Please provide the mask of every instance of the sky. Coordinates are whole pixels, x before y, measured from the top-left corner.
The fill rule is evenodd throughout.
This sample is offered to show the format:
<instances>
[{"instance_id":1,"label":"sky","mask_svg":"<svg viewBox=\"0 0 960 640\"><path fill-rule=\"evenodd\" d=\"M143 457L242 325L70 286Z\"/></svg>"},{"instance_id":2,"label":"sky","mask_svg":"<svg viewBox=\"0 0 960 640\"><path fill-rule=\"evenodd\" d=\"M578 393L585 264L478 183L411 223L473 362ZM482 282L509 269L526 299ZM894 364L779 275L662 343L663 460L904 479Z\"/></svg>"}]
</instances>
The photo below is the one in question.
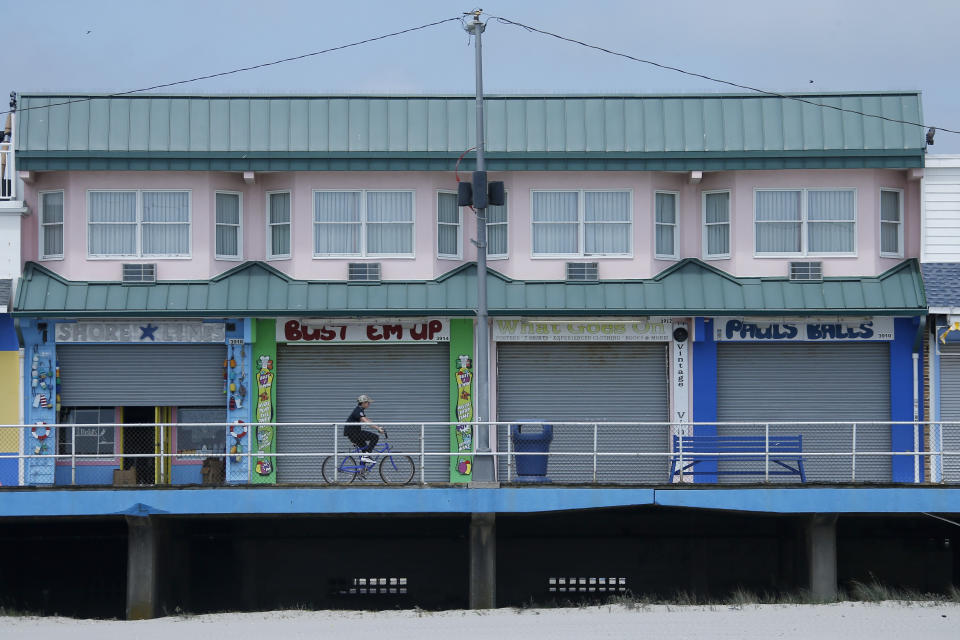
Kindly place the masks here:
<instances>
[{"instance_id":1,"label":"sky","mask_svg":"<svg viewBox=\"0 0 960 640\"><path fill-rule=\"evenodd\" d=\"M491 0L480 4L487 17L498 16L644 59L774 92L815 91L922 90L926 126L960 130L960 87L956 41L960 17L960 0L673 0ZM83 0L0 0L4 51L0 91L109 92L126 91L295 56L457 16L478 6L446 0L353 0L345 3L326 0ZM460 23L452 22L320 56L165 89L165 93L470 94L474 91L474 51ZM483 37L485 93L498 94L741 92L733 88L594 51L490 19ZM940 131L930 152L960 154L960 135Z\"/></svg>"}]
</instances>

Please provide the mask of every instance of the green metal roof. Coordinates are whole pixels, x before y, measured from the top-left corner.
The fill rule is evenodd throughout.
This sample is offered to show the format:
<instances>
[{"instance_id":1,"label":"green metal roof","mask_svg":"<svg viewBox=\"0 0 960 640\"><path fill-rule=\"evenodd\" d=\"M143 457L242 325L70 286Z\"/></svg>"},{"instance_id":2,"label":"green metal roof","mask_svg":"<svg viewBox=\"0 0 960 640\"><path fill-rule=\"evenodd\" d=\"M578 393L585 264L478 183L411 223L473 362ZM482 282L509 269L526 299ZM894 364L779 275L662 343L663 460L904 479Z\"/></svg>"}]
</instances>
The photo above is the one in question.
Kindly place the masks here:
<instances>
[{"instance_id":1,"label":"green metal roof","mask_svg":"<svg viewBox=\"0 0 960 640\"><path fill-rule=\"evenodd\" d=\"M207 281L169 281L147 286L125 286L118 282L70 282L35 263L27 263L16 297L13 315L64 317L162 316L175 317L274 316L308 314L319 316L432 315L473 316L476 303L476 265L470 262L432 281L360 283L296 281L261 262L248 262ZM909 259L879 276L828 278L821 282L792 282L784 278L735 278L696 259L685 259L651 279L573 283L558 281L516 281L491 270L488 274L488 301L491 315L567 315L571 316L632 315L783 315L824 314L921 315L927 311L918 261Z\"/></svg>"},{"instance_id":2,"label":"green metal roof","mask_svg":"<svg viewBox=\"0 0 960 640\"><path fill-rule=\"evenodd\" d=\"M119 97L91 94L25 94L19 101L18 168L33 170L97 169L181 170L450 170L457 156L475 145L475 103L471 96L177 96L151 94ZM650 170L885 167L922 167L924 135L922 128L812 105L792 99L760 95L705 94L658 96L487 96L485 128L489 170ZM790 94L814 102L915 123L923 120L919 92L850 93Z\"/></svg>"}]
</instances>

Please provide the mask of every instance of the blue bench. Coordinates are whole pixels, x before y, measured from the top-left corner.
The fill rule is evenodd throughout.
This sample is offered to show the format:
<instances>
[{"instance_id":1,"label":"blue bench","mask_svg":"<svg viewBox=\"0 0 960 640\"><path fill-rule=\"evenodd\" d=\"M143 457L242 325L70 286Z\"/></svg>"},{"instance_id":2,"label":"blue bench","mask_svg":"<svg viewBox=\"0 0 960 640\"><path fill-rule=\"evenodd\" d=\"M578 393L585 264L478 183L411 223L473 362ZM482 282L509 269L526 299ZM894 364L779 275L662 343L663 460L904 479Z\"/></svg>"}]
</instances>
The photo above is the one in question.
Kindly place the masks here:
<instances>
[{"instance_id":1,"label":"blue bench","mask_svg":"<svg viewBox=\"0 0 960 640\"><path fill-rule=\"evenodd\" d=\"M668 481L672 482L674 477L679 475L748 476L765 476L765 436L737 435L702 435L682 436L673 435L673 454ZM769 436L769 475L799 475L802 483L806 481L802 455L802 435L788 436ZM757 469L724 469L698 470L696 466L706 462L732 462L753 464ZM682 441L683 467L678 469ZM719 453L732 455L710 455Z\"/></svg>"}]
</instances>

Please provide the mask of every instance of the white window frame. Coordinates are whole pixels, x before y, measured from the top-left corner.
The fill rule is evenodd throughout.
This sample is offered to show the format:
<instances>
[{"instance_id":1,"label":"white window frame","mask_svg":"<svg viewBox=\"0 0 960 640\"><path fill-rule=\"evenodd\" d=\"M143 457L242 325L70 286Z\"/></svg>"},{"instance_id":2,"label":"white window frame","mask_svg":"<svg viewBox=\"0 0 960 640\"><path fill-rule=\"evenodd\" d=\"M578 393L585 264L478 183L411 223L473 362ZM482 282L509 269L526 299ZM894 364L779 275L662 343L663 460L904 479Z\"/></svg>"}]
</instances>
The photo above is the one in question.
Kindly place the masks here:
<instances>
[{"instance_id":1,"label":"white window frame","mask_svg":"<svg viewBox=\"0 0 960 640\"><path fill-rule=\"evenodd\" d=\"M85 232L87 257L92 260L141 259L174 260L187 260L192 259L192 230L193 226L192 189L161 189L148 188L144 189L88 189L86 193L86 203L87 211ZM90 254L90 245L89 230L91 224L129 224L135 226L136 252L131 254ZM163 192L187 193L188 218L186 223L181 222L171 223L143 223L143 194L146 192L154 193ZM136 211L135 222L129 223L95 223L90 221L91 207L91 197L92 193L136 193ZM142 243L142 232L144 224L151 225L167 224L176 225L187 224L188 239L187 254L149 254L143 252Z\"/></svg>"},{"instance_id":2,"label":"white window frame","mask_svg":"<svg viewBox=\"0 0 960 640\"><path fill-rule=\"evenodd\" d=\"M530 253L531 259L552 259L578 257L624 259L633 259L633 236L634 222L633 189L609 188L611 189L530 189ZM534 232L536 224L575 224L573 223L534 222L533 202L535 193L578 193L578 215L576 223L578 228L577 241L578 252L573 253L536 253L534 249ZM620 222L609 222L589 223L585 222L585 193L628 193L628 220ZM585 224L626 224L628 228L628 251L624 253L585 253L583 249L585 245Z\"/></svg>"},{"instance_id":3,"label":"white window frame","mask_svg":"<svg viewBox=\"0 0 960 640\"><path fill-rule=\"evenodd\" d=\"M673 260L679 259L679 254L677 246L679 239L679 220L680 216L679 203L680 193L677 191L659 190L655 190L652 210L653 228L654 255L656 259ZM674 223L662 223L657 221L656 212L656 204L657 196L661 194L674 196ZM662 254L657 252L657 228L661 225L673 227L673 251L669 254Z\"/></svg>"},{"instance_id":4,"label":"white window frame","mask_svg":"<svg viewBox=\"0 0 960 640\"><path fill-rule=\"evenodd\" d=\"M66 236L65 232L66 224L66 210L65 189L56 189L52 190L38 191L38 207L40 211L38 218L38 253L39 259L43 261L54 260L63 260L66 246ZM59 192L62 196L63 208L62 219L60 223L44 223L44 197L49 194L54 194ZM46 227L51 227L60 225L62 238L61 243L62 250L60 254L52 254L48 255L44 253L44 240L46 233Z\"/></svg>"},{"instance_id":5,"label":"white window frame","mask_svg":"<svg viewBox=\"0 0 960 640\"><path fill-rule=\"evenodd\" d=\"M463 250L463 231L464 223L463 207L457 205L457 210L458 220L456 224L457 232L456 236L457 240L456 254L445 254L440 252L440 235L439 231L441 225L448 226L454 226L453 224L439 221L439 203L441 194L457 196L457 191L442 190L438 190L436 201L437 205L436 210L437 238L436 255L438 260L462 260Z\"/></svg>"},{"instance_id":6,"label":"white window frame","mask_svg":"<svg viewBox=\"0 0 960 640\"><path fill-rule=\"evenodd\" d=\"M292 228L294 204L293 199L292 190L286 189L266 191L265 196L266 254L267 260L283 260L292 259L293 247L293 239ZM270 202L271 196L277 194L287 194L289 197L289 220L284 223L272 223L270 219ZM284 254L272 254L272 226L288 226L290 252Z\"/></svg>"},{"instance_id":7,"label":"white window frame","mask_svg":"<svg viewBox=\"0 0 960 640\"><path fill-rule=\"evenodd\" d=\"M730 259L732 252L733 243L732 230L732 216L733 212L732 199L732 191L729 189L721 189L717 190L707 190L701 192L701 232L702 254L705 260L715 260ZM708 223L706 219L706 203L708 195L719 194L724 194L728 194L728 218L726 222L720 222ZM729 252L724 253L712 254L708 253L709 249L708 234L708 227L723 225L727 227L728 243Z\"/></svg>"},{"instance_id":8,"label":"white window frame","mask_svg":"<svg viewBox=\"0 0 960 640\"><path fill-rule=\"evenodd\" d=\"M244 256L243 243L243 193L238 191L216 190L214 193L214 208L213 212L214 226L214 239L215 259L229 261L242 261ZM217 227L221 225L216 219L216 198L218 194L233 195L238 196L238 223L235 225L223 223L223 226L235 226L237 229L237 255L220 254L217 250L216 243L217 233Z\"/></svg>"},{"instance_id":9,"label":"white window frame","mask_svg":"<svg viewBox=\"0 0 960 640\"><path fill-rule=\"evenodd\" d=\"M759 258L809 257L841 258L846 257L858 257L858 196L856 187L819 187L817 188L755 188L753 198L753 235L754 257ZM810 252L808 246L809 242L808 233L808 194L812 192L823 192L825 191L848 191L853 193L853 220L835 221L842 224L853 224L853 252ZM801 192L801 252L760 252L757 248L757 200L756 193L761 192L786 192L784 191ZM832 221L812 221L816 223L829 223Z\"/></svg>"},{"instance_id":10,"label":"white window frame","mask_svg":"<svg viewBox=\"0 0 960 640\"><path fill-rule=\"evenodd\" d=\"M506 251L501 254L492 254L488 252L487 256L488 260L505 260L509 258L510 236L510 225L509 192L505 190L504 203L507 217L504 222L491 223L488 213L486 234L487 238L487 247L489 252L490 226L504 226L506 233Z\"/></svg>"},{"instance_id":11,"label":"white window frame","mask_svg":"<svg viewBox=\"0 0 960 640\"><path fill-rule=\"evenodd\" d=\"M898 252L884 252L882 246L882 232L884 224L894 224L894 223L882 220L882 194L878 201L878 215L880 231L878 240L880 244L880 256L885 257L902 258L904 255L904 190L897 188L881 188L879 192L893 192L898 194L899 216L897 224L898 230Z\"/></svg>"},{"instance_id":12,"label":"white window frame","mask_svg":"<svg viewBox=\"0 0 960 640\"><path fill-rule=\"evenodd\" d=\"M319 223L314 221L315 209L315 193L360 193L360 253L313 254L313 258L318 260L331 259L339 259L345 257L391 259L410 259L416 257L416 245L417 241L416 228L417 210L416 189L313 189L311 197L311 228L316 235L316 224L346 224L344 223ZM372 223L376 224L396 224L411 225L411 244L412 252L407 254L392 253L384 254L371 253L367 251L367 200L366 195L370 193L409 193L411 198L411 207L412 217L410 222L384 223ZM315 234L310 238L315 248Z\"/></svg>"}]
</instances>

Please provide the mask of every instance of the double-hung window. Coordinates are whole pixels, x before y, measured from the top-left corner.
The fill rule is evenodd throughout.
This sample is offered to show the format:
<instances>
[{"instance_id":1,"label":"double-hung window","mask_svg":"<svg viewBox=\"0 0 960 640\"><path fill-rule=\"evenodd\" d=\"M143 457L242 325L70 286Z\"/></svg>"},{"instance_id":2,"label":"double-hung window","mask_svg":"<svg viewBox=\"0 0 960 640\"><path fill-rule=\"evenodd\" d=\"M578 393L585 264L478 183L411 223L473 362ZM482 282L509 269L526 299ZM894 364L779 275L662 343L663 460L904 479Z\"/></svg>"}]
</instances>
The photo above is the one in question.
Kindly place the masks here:
<instances>
[{"instance_id":1,"label":"double-hung window","mask_svg":"<svg viewBox=\"0 0 960 640\"><path fill-rule=\"evenodd\" d=\"M237 260L242 259L242 194L234 192L215 192L215 212L216 220L215 241L216 245L215 250L216 259Z\"/></svg>"},{"instance_id":2,"label":"double-hung window","mask_svg":"<svg viewBox=\"0 0 960 640\"><path fill-rule=\"evenodd\" d=\"M499 259L504 259L508 257L508 237L507 198L504 205L491 206L486 209L487 221L487 254L488 258Z\"/></svg>"},{"instance_id":3,"label":"double-hung window","mask_svg":"<svg viewBox=\"0 0 960 640\"><path fill-rule=\"evenodd\" d=\"M267 241L268 245L267 259L291 258L291 197L290 192L283 191L281 192L267 192L267 205L268 217L267 221L268 231Z\"/></svg>"},{"instance_id":4,"label":"double-hung window","mask_svg":"<svg viewBox=\"0 0 960 640\"><path fill-rule=\"evenodd\" d=\"M903 199L901 190L889 189L882 189L880 193L881 255L891 257L903 257Z\"/></svg>"},{"instance_id":5,"label":"double-hung window","mask_svg":"<svg viewBox=\"0 0 960 640\"><path fill-rule=\"evenodd\" d=\"M631 251L631 192L627 191L533 191L532 196L533 256L628 256Z\"/></svg>"},{"instance_id":6,"label":"double-hung window","mask_svg":"<svg viewBox=\"0 0 960 640\"><path fill-rule=\"evenodd\" d=\"M88 201L88 252L90 256L101 257L188 257L190 253L190 234L191 212L189 191L90 191Z\"/></svg>"},{"instance_id":7,"label":"double-hung window","mask_svg":"<svg viewBox=\"0 0 960 640\"><path fill-rule=\"evenodd\" d=\"M41 192L39 196L40 202L40 260L63 258L64 191L53 191L51 192Z\"/></svg>"},{"instance_id":8,"label":"double-hung window","mask_svg":"<svg viewBox=\"0 0 960 640\"><path fill-rule=\"evenodd\" d=\"M677 193L669 192L655 192L655 257L660 258L675 259L677 255L676 243L677 239L676 229L677 225Z\"/></svg>"},{"instance_id":9,"label":"double-hung window","mask_svg":"<svg viewBox=\"0 0 960 640\"><path fill-rule=\"evenodd\" d=\"M314 191L314 257L343 256L375 256L410 257L414 255L414 195L412 191Z\"/></svg>"},{"instance_id":10,"label":"double-hung window","mask_svg":"<svg viewBox=\"0 0 960 640\"><path fill-rule=\"evenodd\" d=\"M856 194L854 189L825 190L799 189L795 190L756 190L755 195L755 246L757 255L794 255L798 256L839 254L852 255L856 253Z\"/></svg>"},{"instance_id":11,"label":"double-hung window","mask_svg":"<svg viewBox=\"0 0 960 640\"><path fill-rule=\"evenodd\" d=\"M730 258L730 191L714 191L712 192L703 192L703 235L702 240L704 257L708 259Z\"/></svg>"},{"instance_id":12,"label":"double-hung window","mask_svg":"<svg viewBox=\"0 0 960 640\"><path fill-rule=\"evenodd\" d=\"M460 259L462 255L462 244L461 211L458 205L458 197L456 193L440 192L438 196L437 207L437 257L444 259Z\"/></svg>"}]
</instances>

